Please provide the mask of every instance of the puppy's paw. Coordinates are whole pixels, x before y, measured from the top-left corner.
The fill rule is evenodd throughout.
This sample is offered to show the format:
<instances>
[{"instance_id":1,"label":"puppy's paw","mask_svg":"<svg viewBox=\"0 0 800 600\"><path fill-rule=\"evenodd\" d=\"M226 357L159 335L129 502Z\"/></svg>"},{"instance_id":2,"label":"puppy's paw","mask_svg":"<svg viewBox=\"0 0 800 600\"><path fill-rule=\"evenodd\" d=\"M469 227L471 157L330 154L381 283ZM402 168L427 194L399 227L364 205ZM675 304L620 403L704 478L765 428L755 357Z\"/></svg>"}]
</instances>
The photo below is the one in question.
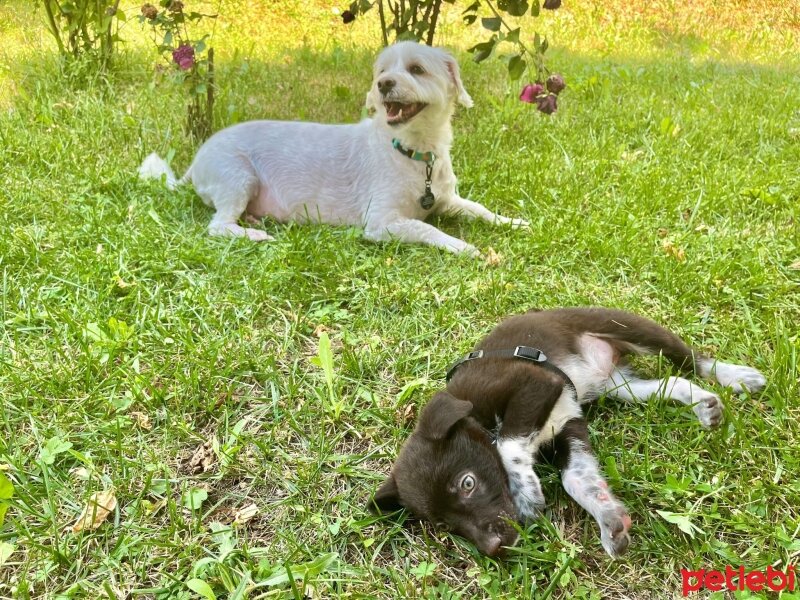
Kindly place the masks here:
<instances>
[{"instance_id":1,"label":"puppy's paw","mask_svg":"<svg viewBox=\"0 0 800 600\"><path fill-rule=\"evenodd\" d=\"M693 398L697 403L693 405L693 409L703 427L708 428L715 428L721 423L723 414L724 405L717 395L704 390L702 396Z\"/></svg>"},{"instance_id":2,"label":"puppy's paw","mask_svg":"<svg viewBox=\"0 0 800 600\"><path fill-rule=\"evenodd\" d=\"M520 521L524 523L538 518L542 513L545 507L545 499L538 479L533 472L526 475L521 473L510 473L510 490L513 502L518 513Z\"/></svg>"},{"instance_id":3,"label":"puppy's paw","mask_svg":"<svg viewBox=\"0 0 800 600\"><path fill-rule=\"evenodd\" d=\"M744 391L755 392L760 391L766 384L766 378L761 372L754 368L748 366L723 363L717 362L714 372L715 377L721 385L731 388L734 392L739 393Z\"/></svg>"},{"instance_id":4,"label":"puppy's paw","mask_svg":"<svg viewBox=\"0 0 800 600\"><path fill-rule=\"evenodd\" d=\"M601 529L601 543L608 554L613 558L618 558L625 553L630 543L630 539L629 530L631 526L631 519L623 505L617 502L612 501L607 509L602 511L598 519L598 523Z\"/></svg>"}]
</instances>

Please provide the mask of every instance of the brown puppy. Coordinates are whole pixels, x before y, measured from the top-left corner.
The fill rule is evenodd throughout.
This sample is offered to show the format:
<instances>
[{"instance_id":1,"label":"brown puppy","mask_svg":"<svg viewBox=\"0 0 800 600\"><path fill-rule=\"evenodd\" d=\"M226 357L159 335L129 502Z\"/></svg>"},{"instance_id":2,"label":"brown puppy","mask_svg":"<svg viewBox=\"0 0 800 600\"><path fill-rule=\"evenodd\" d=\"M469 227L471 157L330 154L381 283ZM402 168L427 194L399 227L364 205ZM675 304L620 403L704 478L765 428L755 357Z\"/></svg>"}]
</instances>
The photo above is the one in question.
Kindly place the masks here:
<instances>
[{"instance_id":1,"label":"brown puppy","mask_svg":"<svg viewBox=\"0 0 800 600\"><path fill-rule=\"evenodd\" d=\"M603 308L570 308L528 313L507 319L492 331L470 354L450 369L447 390L436 394L420 415L416 429L404 445L389 477L379 488L370 507L380 512L406 507L416 515L472 540L484 554L493 555L516 542L517 534L509 520L527 520L538 516L546 503L533 467L540 450L552 451L566 492L595 518L600 527L602 545L612 558L620 555L628 548L631 521L624 506L612 495L592 453L581 406L604 394L628 400L663 395L692 406L702 426L714 427L720 424L724 406L717 395L683 378L641 379L625 364L625 357L632 354L662 354L679 368L737 390L759 391L767 382L760 372L750 367L720 362L696 353L678 337L648 319L622 311Z\"/></svg>"}]
</instances>

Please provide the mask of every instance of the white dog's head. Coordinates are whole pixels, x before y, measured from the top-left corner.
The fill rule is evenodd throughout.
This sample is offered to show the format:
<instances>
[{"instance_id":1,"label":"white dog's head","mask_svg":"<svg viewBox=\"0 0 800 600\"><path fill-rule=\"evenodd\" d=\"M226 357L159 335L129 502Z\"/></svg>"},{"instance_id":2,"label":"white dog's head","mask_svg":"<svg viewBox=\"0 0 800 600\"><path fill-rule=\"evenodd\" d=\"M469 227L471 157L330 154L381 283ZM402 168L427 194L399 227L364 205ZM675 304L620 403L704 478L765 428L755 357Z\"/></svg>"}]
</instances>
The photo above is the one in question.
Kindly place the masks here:
<instances>
[{"instance_id":1,"label":"white dog's head","mask_svg":"<svg viewBox=\"0 0 800 600\"><path fill-rule=\"evenodd\" d=\"M366 100L367 108L375 111L375 118L394 128L420 131L448 122L457 102L468 107L472 106L472 100L462 84L457 61L445 51L413 42L401 42L384 49L375 61L373 83Z\"/></svg>"}]
</instances>

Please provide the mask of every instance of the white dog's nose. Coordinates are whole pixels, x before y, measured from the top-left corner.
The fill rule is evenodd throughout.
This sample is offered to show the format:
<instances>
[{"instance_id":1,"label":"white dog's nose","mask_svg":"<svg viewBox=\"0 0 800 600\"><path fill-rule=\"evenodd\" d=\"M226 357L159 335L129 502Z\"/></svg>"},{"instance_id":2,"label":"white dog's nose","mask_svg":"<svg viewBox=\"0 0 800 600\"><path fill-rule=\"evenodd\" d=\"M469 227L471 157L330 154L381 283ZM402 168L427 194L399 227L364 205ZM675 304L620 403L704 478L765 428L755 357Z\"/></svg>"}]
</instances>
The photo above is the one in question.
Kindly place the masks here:
<instances>
[{"instance_id":1,"label":"white dog's nose","mask_svg":"<svg viewBox=\"0 0 800 600\"><path fill-rule=\"evenodd\" d=\"M377 84L379 91L382 95L385 95L395 87L396 83L394 79L387 78L378 81Z\"/></svg>"}]
</instances>

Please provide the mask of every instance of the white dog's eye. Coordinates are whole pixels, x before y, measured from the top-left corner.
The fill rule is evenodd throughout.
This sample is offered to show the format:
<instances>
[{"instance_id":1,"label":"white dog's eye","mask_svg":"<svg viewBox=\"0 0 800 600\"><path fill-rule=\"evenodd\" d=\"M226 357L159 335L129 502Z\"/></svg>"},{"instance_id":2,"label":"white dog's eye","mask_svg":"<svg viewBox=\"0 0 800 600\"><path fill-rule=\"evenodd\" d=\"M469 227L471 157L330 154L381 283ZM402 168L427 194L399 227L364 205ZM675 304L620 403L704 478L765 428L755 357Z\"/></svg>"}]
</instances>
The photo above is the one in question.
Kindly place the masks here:
<instances>
[{"instance_id":1,"label":"white dog's eye","mask_svg":"<svg viewBox=\"0 0 800 600\"><path fill-rule=\"evenodd\" d=\"M462 491L469 492L473 491L476 485L475 478L470 474L466 474L461 480L459 486Z\"/></svg>"},{"instance_id":2,"label":"white dog's eye","mask_svg":"<svg viewBox=\"0 0 800 600\"><path fill-rule=\"evenodd\" d=\"M422 75L426 72L424 68L417 64L414 64L409 67L408 71L414 75Z\"/></svg>"}]
</instances>

